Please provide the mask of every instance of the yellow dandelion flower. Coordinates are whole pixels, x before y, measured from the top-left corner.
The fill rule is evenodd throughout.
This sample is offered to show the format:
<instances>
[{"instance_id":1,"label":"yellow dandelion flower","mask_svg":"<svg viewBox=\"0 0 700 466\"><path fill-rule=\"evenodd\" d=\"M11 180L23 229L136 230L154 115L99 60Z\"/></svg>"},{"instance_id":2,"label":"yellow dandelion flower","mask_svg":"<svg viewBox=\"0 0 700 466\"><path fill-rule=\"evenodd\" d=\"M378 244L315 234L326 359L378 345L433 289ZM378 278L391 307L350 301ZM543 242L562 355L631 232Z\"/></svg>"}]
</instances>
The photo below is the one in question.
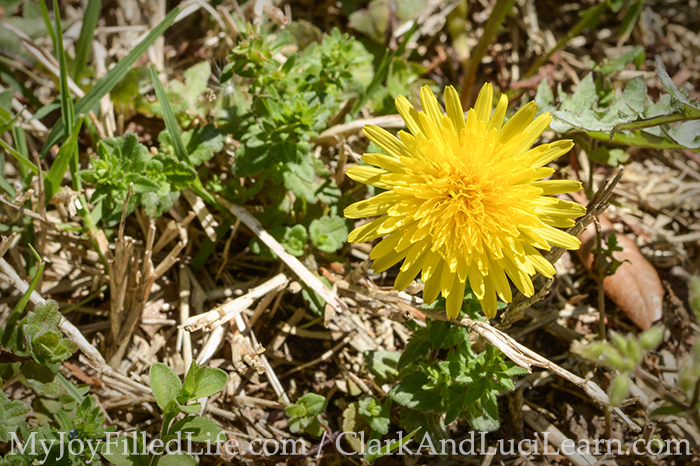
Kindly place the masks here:
<instances>
[{"instance_id":1,"label":"yellow dandelion flower","mask_svg":"<svg viewBox=\"0 0 700 466\"><path fill-rule=\"evenodd\" d=\"M556 270L539 252L554 246L577 250L581 241L561 230L574 224L572 218L585 214L585 208L576 203L558 199L547 195L572 192L582 189L580 182L567 180L541 180L554 172L547 164L570 150L574 142L563 140L530 148L553 119L547 112L536 118L537 103L528 103L503 125L508 99L502 95L492 115L493 87L487 83L481 90L474 107L465 118L456 89L450 86L445 89L446 116L429 87L424 86L419 93L423 111L417 111L403 95L396 99L396 105L410 132L400 131L397 137L377 126L365 125L364 134L388 154L363 154L363 160L373 166L359 166L348 169L350 179L386 190L373 198L352 204L344 210L346 218L379 217L351 231L349 242L365 242L385 236L370 252L375 273L383 271L404 260L393 287L403 291L419 274L424 283L424 301L431 304L441 292L446 299L447 315L452 319L459 315L467 281L489 319L496 315L498 295L505 303L512 300L509 278L525 296L535 293L531 278L536 272L552 277Z\"/></svg>"}]
</instances>

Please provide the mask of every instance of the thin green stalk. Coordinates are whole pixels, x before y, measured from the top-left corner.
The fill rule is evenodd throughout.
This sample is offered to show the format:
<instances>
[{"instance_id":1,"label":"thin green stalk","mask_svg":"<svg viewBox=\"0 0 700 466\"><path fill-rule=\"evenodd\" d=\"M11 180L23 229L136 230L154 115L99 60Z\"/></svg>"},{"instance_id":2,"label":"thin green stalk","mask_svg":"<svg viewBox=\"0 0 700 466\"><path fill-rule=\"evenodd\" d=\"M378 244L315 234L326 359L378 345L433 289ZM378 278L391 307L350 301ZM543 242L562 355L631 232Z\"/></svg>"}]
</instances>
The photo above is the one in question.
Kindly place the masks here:
<instances>
[{"instance_id":1,"label":"thin green stalk","mask_svg":"<svg viewBox=\"0 0 700 466\"><path fill-rule=\"evenodd\" d=\"M86 298L74 304L62 309L61 311L64 316L71 312L83 306L89 302L97 298L101 294L107 290L109 286L104 284L102 287Z\"/></svg>"},{"instance_id":2,"label":"thin green stalk","mask_svg":"<svg viewBox=\"0 0 700 466\"><path fill-rule=\"evenodd\" d=\"M82 25L79 37L75 47L75 61L74 59L71 75L77 83L81 77L90 52L95 29L100 15L102 0L89 0L88 4L85 11Z\"/></svg>"},{"instance_id":3,"label":"thin green stalk","mask_svg":"<svg viewBox=\"0 0 700 466\"><path fill-rule=\"evenodd\" d=\"M75 111L72 99L68 85L68 69L65 51L63 44L61 20L59 9L58 0L53 0L54 5L55 23L55 42L54 42L60 70L60 83L62 119L65 123L63 131L66 138L69 139L75 123ZM90 214L87 201L84 194L80 194L78 199L80 204L78 212L82 219L84 224L90 233L90 239L104 266L107 267L108 265L105 253L101 248L97 239L99 236L99 231ZM79 155L78 146L76 142L69 160L69 164L71 175L73 190L77 192L82 192L82 184L78 174L79 168ZM84 117L81 114L80 119Z\"/></svg>"},{"instance_id":4,"label":"thin green stalk","mask_svg":"<svg viewBox=\"0 0 700 466\"><path fill-rule=\"evenodd\" d=\"M53 27L51 23L46 4L44 0L39 0L39 5L40 11L46 27L48 33L55 45L55 33Z\"/></svg>"},{"instance_id":5,"label":"thin green stalk","mask_svg":"<svg viewBox=\"0 0 700 466\"><path fill-rule=\"evenodd\" d=\"M484 32L472 53L469 59L467 70L462 80L460 99L464 108L470 108L472 103L472 87L476 80L476 75L478 68L484 57L489 47L493 42L496 36L499 31L506 16L511 10L514 4L515 0L497 0L496 4L493 9L484 27Z\"/></svg>"},{"instance_id":6,"label":"thin green stalk","mask_svg":"<svg viewBox=\"0 0 700 466\"><path fill-rule=\"evenodd\" d=\"M540 56L524 75L524 79L534 76L538 71L541 66L545 64L554 53L563 47L574 37L578 36L585 29L594 25L599 20L600 16L607 11L608 7L606 0L583 12L579 21L567 34L556 43L554 47L545 54Z\"/></svg>"},{"instance_id":7,"label":"thin green stalk","mask_svg":"<svg viewBox=\"0 0 700 466\"><path fill-rule=\"evenodd\" d=\"M170 424L175 417L177 416L177 412L174 414L163 413L163 421L160 434L160 439L165 438L168 432ZM162 451L160 451L159 454L153 455L149 464L149 466L157 466L162 456Z\"/></svg>"}]
</instances>

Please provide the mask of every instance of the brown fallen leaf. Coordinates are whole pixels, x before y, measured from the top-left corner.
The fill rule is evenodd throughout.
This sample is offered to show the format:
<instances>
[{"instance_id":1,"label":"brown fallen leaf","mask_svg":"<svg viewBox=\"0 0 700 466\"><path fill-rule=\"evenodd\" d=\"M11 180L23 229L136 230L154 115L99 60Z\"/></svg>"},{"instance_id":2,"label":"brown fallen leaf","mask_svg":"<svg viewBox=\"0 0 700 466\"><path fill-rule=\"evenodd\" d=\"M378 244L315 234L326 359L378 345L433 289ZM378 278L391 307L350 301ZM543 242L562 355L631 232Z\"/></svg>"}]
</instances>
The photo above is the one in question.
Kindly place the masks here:
<instances>
[{"instance_id":1,"label":"brown fallen leaf","mask_svg":"<svg viewBox=\"0 0 700 466\"><path fill-rule=\"evenodd\" d=\"M64 361L63 366L67 368L71 373L71 375L86 384L93 386L101 387L102 383L100 380L90 376L83 371L78 365L73 363L69 361Z\"/></svg>"},{"instance_id":2,"label":"brown fallen leaf","mask_svg":"<svg viewBox=\"0 0 700 466\"><path fill-rule=\"evenodd\" d=\"M605 294L624 311L631 321L644 331L662 317L662 307L664 292L658 273L641 253L633 240L626 236L615 232L612 223L604 214L599 217L603 241L611 233L616 233L618 245L624 250L614 252L613 256L622 263L613 275L606 277L603 282ZM591 223L579 237L582 243L581 247L576 253L586 268L590 273L596 256L592 251L596 246L596 233L595 224Z\"/></svg>"}]
</instances>

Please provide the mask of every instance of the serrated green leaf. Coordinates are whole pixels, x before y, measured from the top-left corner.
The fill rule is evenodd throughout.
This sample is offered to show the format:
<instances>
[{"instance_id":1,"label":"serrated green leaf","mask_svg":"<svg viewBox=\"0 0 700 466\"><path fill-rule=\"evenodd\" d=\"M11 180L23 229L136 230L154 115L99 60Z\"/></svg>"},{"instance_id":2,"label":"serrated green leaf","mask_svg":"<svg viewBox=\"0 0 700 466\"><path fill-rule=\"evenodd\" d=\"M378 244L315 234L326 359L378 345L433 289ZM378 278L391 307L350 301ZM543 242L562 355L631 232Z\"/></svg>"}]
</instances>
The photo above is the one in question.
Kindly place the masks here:
<instances>
[{"instance_id":1,"label":"serrated green leaf","mask_svg":"<svg viewBox=\"0 0 700 466\"><path fill-rule=\"evenodd\" d=\"M417 409L423 412L439 413L444 412L445 404L445 399L441 390L427 390L423 388L432 381L423 371L418 370L402 376L400 381L389 390L389 396L392 400L401 405L413 409Z\"/></svg>"},{"instance_id":2,"label":"serrated green leaf","mask_svg":"<svg viewBox=\"0 0 700 466\"><path fill-rule=\"evenodd\" d=\"M23 419L24 415L31 411L31 407L18 400L9 400L2 391L0 393L0 442L11 442L10 434L16 432Z\"/></svg>"},{"instance_id":3,"label":"serrated green leaf","mask_svg":"<svg viewBox=\"0 0 700 466\"><path fill-rule=\"evenodd\" d=\"M55 399L62 395L62 391L61 384L56 378L54 371L48 365L39 364L34 361L28 361L22 365L21 371L24 378L24 383L36 393L45 397Z\"/></svg>"}]
</instances>

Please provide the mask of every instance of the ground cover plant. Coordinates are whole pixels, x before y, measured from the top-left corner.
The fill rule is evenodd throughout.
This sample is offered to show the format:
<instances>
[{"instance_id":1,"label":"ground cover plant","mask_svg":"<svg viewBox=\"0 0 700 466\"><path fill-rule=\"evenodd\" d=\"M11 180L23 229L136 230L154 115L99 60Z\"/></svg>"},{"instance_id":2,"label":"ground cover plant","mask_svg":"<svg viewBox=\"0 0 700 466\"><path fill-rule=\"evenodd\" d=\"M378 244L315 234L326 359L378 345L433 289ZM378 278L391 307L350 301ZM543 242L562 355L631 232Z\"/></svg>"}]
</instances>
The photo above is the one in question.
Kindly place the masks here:
<instances>
[{"instance_id":1,"label":"ground cover plant","mask_svg":"<svg viewBox=\"0 0 700 466\"><path fill-rule=\"evenodd\" d=\"M700 187L700 16L695 2L615 0L564 3L541 0L448 1L114 1L10 0L0 3L0 465L391 464L696 464L700 453Z\"/></svg>"}]
</instances>

